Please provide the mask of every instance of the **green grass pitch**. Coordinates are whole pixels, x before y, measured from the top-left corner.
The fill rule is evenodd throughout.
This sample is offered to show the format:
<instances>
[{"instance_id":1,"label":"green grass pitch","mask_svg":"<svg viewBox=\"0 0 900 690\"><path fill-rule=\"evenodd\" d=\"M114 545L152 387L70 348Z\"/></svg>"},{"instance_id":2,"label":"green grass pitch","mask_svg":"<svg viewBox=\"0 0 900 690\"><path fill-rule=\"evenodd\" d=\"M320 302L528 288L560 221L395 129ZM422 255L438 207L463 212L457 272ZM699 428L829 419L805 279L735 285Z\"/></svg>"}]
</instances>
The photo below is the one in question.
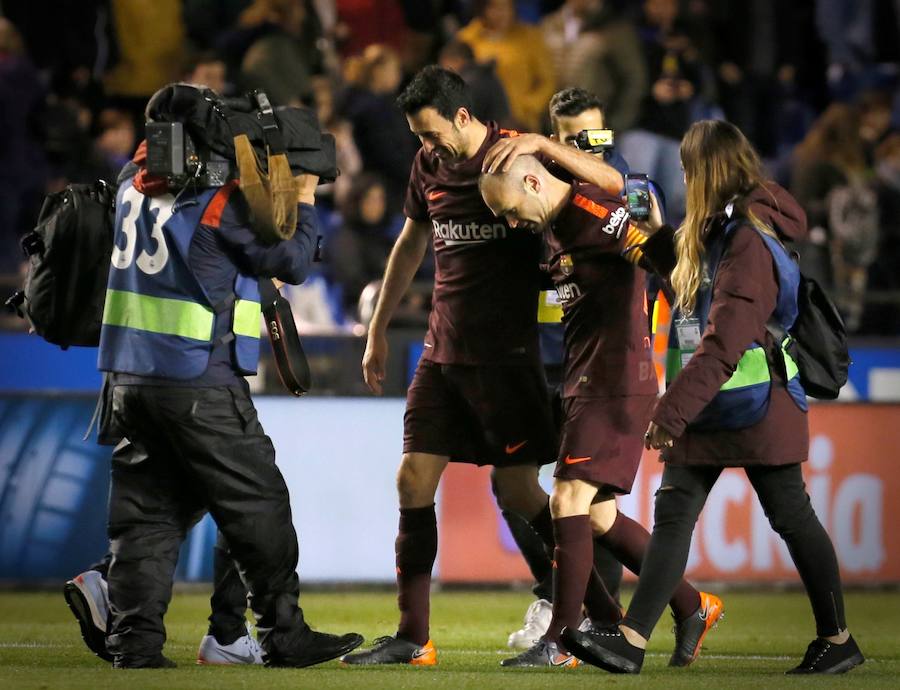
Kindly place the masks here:
<instances>
[{"instance_id":1,"label":"green grass pitch","mask_svg":"<svg viewBox=\"0 0 900 690\"><path fill-rule=\"evenodd\" d=\"M193 663L208 613L207 596L194 593L176 593L167 617L169 638L165 652L180 664L177 670L115 671L85 650L72 617L59 594L0 592L0 687L19 690L67 688L133 690L148 688L165 690L249 688L311 690L384 688L473 689L509 688L515 690L611 687L678 688L729 690L733 688L900 688L900 592L858 592L847 595L848 623L868 659L863 666L844 676L832 678L783 677L783 671L797 663L813 633L812 617L804 594L725 592L726 620L708 636L701 658L689 669L668 669L666 665L673 640L670 621L663 619L655 632L641 676L612 676L590 666L571 670L513 670L500 668L508 632L518 628L530 598L527 593L506 591L436 592L432 604L432 635L440 654L437 668L399 668L353 669L332 662L304 670L198 667ZM360 631L369 640L395 630L396 618L394 594L383 592L310 592L301 597L308 620L317 628L331 632Z\"/></svg>"}]
</instances>

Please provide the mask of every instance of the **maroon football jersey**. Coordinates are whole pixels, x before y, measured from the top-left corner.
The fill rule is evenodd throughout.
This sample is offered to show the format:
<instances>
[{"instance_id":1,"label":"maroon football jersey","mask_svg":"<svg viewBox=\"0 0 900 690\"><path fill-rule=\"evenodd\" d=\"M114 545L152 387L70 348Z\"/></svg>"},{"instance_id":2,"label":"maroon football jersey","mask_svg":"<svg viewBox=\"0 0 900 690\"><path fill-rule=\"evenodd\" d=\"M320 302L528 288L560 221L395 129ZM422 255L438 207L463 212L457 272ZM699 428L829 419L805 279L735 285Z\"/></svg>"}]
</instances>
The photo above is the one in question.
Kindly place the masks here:
<instances>
[{"instance_id":1,"label":"maroon football jersey","mask_svg":"<svg viewBox=\"0 0 900 690\"><path fill-rule=\"evenodd\" d=\"M475 156L458 164L448 163L420 149L413 164L404 209L406 216L413 220L431 222L435 257L435 280L429 325L423 358L442 364L477 364L521 361L538 356L536 308L540 274L540 239L531 233L510 229L503 218L496 218L485 204L478 190L478 181L484 156L493 144L511 133L487 122L488 134Z\"/></svg>"},{"instance_id":2,"label":"maroon football jersey","mask_svg":"<svg viewBox=\"0 0 900 690\"><path fill-rule=\"evenodd\" d=\"M646 273L635 264L640 256L641 235L629 225L627 211L620 200L607 194L595 185L574 182L569 200L552 225L546 237L550 256L549 268L562 305L566 355L563 391L563 397L595 397L656 394L657 385L653 367L645 291Z\"/></svg>"}]
</instances>

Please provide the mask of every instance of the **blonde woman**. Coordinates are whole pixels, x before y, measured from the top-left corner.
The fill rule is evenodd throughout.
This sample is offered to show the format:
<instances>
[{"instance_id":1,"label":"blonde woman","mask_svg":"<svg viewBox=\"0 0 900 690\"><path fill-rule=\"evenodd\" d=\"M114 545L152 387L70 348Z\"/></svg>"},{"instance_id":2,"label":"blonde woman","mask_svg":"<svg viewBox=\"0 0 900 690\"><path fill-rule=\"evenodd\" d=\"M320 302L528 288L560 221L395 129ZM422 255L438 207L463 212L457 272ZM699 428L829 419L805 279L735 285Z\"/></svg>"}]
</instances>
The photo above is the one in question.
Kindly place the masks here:
<instances>
[{"instance_id":1,"label":"blonde woman","mask_svg":"<svg viewBox=\"0 0 900 690\"><path fill-rule=\"evenodd\" d=\"M772 319L788 329L796 318L799 272L780 242L801 239L806 233L805 213L785 190L763 178L759 158L740 130L726 122L704 121L693 124L683 139L680 150L687 190L687 217L678 232L662 224L656 211L640 228L650 236L642 250L660 274L668 277L676 299L667 372L669 387L657 405L645 437L645 447L660 449L666 466L655 504L655 526L634 598L619 628L590 633L567 629L561 639L572 654L609 671L639 673L647 641L685 569L694 525L710 491L724 467L743 467L774 530L785 540L808 593L818 632L801 663L788 673L841 673L863 663L864 659L846 626L839 570L833 546L809 502L800 469L808 454L807 405L794 363L767 331L766 324Z\"/></svg>"}]
</instances>

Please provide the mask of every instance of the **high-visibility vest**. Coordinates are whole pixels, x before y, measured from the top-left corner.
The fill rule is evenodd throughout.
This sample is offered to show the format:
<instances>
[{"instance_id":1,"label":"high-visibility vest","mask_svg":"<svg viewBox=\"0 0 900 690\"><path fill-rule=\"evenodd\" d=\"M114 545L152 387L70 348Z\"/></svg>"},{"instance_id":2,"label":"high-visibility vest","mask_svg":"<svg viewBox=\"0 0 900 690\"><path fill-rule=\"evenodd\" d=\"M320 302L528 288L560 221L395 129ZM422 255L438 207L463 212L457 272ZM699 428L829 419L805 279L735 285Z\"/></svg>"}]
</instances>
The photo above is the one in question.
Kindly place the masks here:
<instances>
[{"instance_id":1,"label":"high-visibility vest","mask_svg":"<svg viewBox=\"0 0 900 690\"><path fill-rule=\"evenodd\" d=\"M733 374L721 387L718 393L688 427L695 430L739 429L751 426L762 420L768 408L771 388L771 376L764 347L752 341L741 357ZM698 319L701 333L705 331L711 306L716 273L732 232L740 226L754 227L775 259L779 285L776 307L772 317L787 332L795 321L798 313L797 296L800 278L799 268L782 245L775 239L761 232L745 219L730 221L724 231L706 247L704 263L704 278L699 289L695 309L690 316ZM674 311L670 330L666 366L666 380L670 383L680 371L687 353L678 344L678 323L684 318L679 309ZM789 335L781 345L788 391L798 407L804 411L808 409L805 393L799 379L797 365L785 349L789 342Z\"/></svg>"},{"instance_id":2,"label":"high-visibility vest","mask_svg":"<svg viewBox=\"0 0 900 690\"><path fill-rule=\"evenodd\" d=\"M101 331L98 365L100 370L145 376L184 380L198 377L206 370L213 347L220 341L233 341L233 364L240 375L255 374L258 362L261 307L257 279L237 271L232 296L214 305L190 267L189 254L192 239L200 223L217 228L230 194L236 189L236 183L191 194L187 189L176 198L170 194L153 197L143 196L129 180L121 185L117 195L114 250L112 256ZM228 320L228 328L216 328L223 318Z\"/></svg>"}]
</instances>

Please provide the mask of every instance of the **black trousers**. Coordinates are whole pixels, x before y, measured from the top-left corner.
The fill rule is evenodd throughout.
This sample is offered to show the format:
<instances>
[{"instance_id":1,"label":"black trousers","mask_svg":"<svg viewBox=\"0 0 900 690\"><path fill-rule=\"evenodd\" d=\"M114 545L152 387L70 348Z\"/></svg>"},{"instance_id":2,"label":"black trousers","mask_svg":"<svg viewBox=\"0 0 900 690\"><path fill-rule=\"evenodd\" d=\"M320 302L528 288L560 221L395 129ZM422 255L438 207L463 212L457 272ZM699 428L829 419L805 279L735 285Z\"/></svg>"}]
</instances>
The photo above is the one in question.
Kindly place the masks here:
<instances>
[{"instance_id":1,"label":"black trousers","mask_svg":"<svg viewBox=\"0 0 900 690\"><path fill-rule=\"evenodd\" d=\"M777 466L754 466L744 468L772 527L786 543L808 594L815 618L817 633L820 637L832 636L846 628L842 591L838 564L832 543L812 508L798 464ZM694 527L708 495L724 468L697 466L690 467L666 465L655 502L655 519L653 531L637 588L623 623L648 639L684 573Z\"/></svg>"},{"instance_id":2,"label":"black trousers","mask_svg":"<svg viewBox=\"0 0 900 690\"><path fill-rule=\"evenodd\" d=\"M210 600L211 611L209 622L208 634L213 635L220 644L227 646L246 634L246 617L249 589L241 577L238 565L235 561L224 535L219 531L214 549L213 590Z\"/></svg>"},{"instance_id":3,"label":"black trousers","mask_svg":"<svg viewBox=\"0 0 900 690\"><path fill-rule=\"evenodd\" d=\"M297 536L293 528L287 487L275 463L274 447L261 426L246 388L189 388L117 385L113 392L113 421L130 441L119 445L113 455L108 529L112 555L108 576L111 612L108 648L116 656L135 662L158 655L166 638L163 619L171 597L172 579L180 546L188 530L209 510L229 546L239 572L251 591L250 604L256 618L261 645L268 652L291 651L309 632L297 602L299 593Z\"/></svg>"},{"instance_id":4,"label":"black trousers","mask_svg":"<svg viewBox=\"0 0 900 690\"><path fill-rule=\"evenodd\" d=\"M241 577L238 568L231 555L224 536L219 531L214 549L213 591L210 601L211 607L208 634L213 635L221 645L229 645L246 633L246 617L248 589ZM108 579L109 566L113 555L108 551L103 558L88 569L100 572L104 579Z\"/></svg>"}]
</instances>

